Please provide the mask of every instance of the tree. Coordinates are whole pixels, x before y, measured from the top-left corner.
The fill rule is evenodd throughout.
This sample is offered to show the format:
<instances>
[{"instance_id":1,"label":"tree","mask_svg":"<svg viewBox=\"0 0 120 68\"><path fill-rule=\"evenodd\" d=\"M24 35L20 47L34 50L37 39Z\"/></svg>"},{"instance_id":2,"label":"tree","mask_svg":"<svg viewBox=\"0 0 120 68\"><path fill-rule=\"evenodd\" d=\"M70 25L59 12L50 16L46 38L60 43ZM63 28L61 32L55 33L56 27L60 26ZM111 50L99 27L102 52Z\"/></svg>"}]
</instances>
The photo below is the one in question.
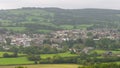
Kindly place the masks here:
<instances>
[{"instance_id":1,"label":"tree","mask_svg":"<svg viewBox=\"0 0 120 68\"><path fill-rule=\"evenodd\" d=\"M92 32L88 32L87 35L88 37L92 37L93 36Z\"/></svg>"},{"instance_id":2,"label":"tree","mask_svg":"<svg viewBox=\"0 0 120 68\"><path fill-rule=\"evenodd\" d=\"M16 57L18 57L18 54L19 48L18 48L15 46L14 46L10 48L10 52L11 50L13 52L13 56Z\"/></svg>"},{"instance_id":3,"label":"tree","mask_svg":"<svg viewBox=\"0 0 120 68\"><path fill-rule=\"evenodd\" d=\"M4 53L3 56L4 58L8 58L17 57L19 56L13 53L13 54Z\"/></svg>"},{"instance_id":4,"label":"tree","mask_svg":"<svg viewBox=\"0 0 120 68\"><path fill-rule=\"evenodd\" d=\"M6 39L6 44L9 45L11 44L11 38L6 38L5 41Z\"/></svg>"},{"instance_id":5,"label":"tree","mask_svg":"<svg viewBox=\"0 0 120 68\"><path fill-rule=\"evenodd\" d=\"M51 43L50 39L47 39L43 41L43 44L51 44Z\"/></svg>"},{"instance_id":6,"label":"tree","mask_svg":"<svg viewBox=\"0 0 120 68\"><path fill-rule=\"evenodd\" d=\"M9 57L9 54L8 53L4 53L3 56L5 58Z\"/></svg>"},{"instance_id":7,"label":"tree","mask_svg":"<svg viewBox=\"0 0 120 68\"><path fill-rule=\"evenodd\" d=\"M62 63L62 57L58 55L54 55L56 56L53 56L53 63Z\"/></svg>"},{"instance_id":8,"label":"tree","mask_svg":"<svg viewBox=\"0 0 120 68\"><path fill-rule=\"evenodd\" d=\"M28 67L18 66L16 67L14 68L26 68Z\"/></svg>"},{"instance_id":9,"label":"tree","mask_svg":"<svg viewBox=\"0 0 120 68\"><path fill-rule=\"evenodd\" d=\"M40 54L39 49L39 47L35 46L28 46L30 47L25 47L24 49L24 53L29 54Z\"/></svg>"},{"instance_id":10,"label":"tree","mask_svg":"<svg viewBox=\"0 0 120 68\"><path fill-rule=\"evenodd\" d=\"M28 58L28 60L33 61L39 61L41 59L39 55L29 55Z\"/></svg>"},{"instance_id":11,"label":"tree","mask_svg":"<svg viewBox=\"0 0 120 68\"><path fill-rule=\"evenodd\" d=\"M93 39L88 38L88 39L85 40L85 45L89 47L95 47L95 43Z\"/></svg>"}]
</instances>

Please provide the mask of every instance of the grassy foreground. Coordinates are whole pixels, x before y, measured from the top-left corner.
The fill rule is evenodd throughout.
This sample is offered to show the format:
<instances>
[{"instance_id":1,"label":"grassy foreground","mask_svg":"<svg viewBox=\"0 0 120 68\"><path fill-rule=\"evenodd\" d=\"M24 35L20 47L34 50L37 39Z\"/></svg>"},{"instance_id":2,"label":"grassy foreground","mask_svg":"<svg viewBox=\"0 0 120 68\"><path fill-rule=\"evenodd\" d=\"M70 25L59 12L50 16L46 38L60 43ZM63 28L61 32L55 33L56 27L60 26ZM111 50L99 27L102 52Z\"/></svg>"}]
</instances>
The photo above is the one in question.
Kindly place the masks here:
<instances>
[{"instance_id":1,"label":"grassy foreground","mask_svg":"<svg viewBox=\"0 0 120 68\"><path fill-rule=\"evenodd\" d=\"M30 68L76 68L80 65L72 64L41 64L39 65L24 65L25 67ZM0 68L15 68L15 66L0 66Z\"/></svg>"}]
</instances>

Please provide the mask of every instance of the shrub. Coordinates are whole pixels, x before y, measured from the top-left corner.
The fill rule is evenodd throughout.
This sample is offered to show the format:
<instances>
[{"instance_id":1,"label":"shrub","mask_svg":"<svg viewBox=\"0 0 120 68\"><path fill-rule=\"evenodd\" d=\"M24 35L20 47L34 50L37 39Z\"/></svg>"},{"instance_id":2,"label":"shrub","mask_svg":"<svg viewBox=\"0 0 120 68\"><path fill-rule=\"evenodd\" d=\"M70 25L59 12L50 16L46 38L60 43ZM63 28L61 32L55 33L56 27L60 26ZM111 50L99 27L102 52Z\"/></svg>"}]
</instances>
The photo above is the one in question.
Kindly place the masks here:
<instances>
[{"instance_id":1,"label":"shrub","mask_svg":"<svg viewBox=\"0 0 120 68\"><path fill-rule=\"evenodd\" d=\"M5 53L4 52L3 57L6 58L18 57L18 55L14 53L15 54L11 54Z\"/></svg>"},{"instance_id":2,"label":"shrub","mask_svg":"<svg viewBox=\"0 0 120 68\"><path fill-rule=\"evenodd\" d=\"M16 67L14 68L26 68L28 67L18 66Z\"/></svg>"},{"instance_id":3,"label":"shrub","mask_svg":"<svg viewBox=\"0 0 120 68\"><path fill-rule=\"evenodd\" d=\"M4 53L3 56L5 58L9 57L9 54L8 53Z\"/></svg>"},{"instance_id":4,"label":"shrub","mask_svg":"<svg viewBox=\"0 0 120 68\"><path fill-rule=\"evenodd\" d=\"M38 55L30 55L29 57L28 55L28 60L33 61L39 61L40 60L40 56Z\"/></svg>"}]
</instances>

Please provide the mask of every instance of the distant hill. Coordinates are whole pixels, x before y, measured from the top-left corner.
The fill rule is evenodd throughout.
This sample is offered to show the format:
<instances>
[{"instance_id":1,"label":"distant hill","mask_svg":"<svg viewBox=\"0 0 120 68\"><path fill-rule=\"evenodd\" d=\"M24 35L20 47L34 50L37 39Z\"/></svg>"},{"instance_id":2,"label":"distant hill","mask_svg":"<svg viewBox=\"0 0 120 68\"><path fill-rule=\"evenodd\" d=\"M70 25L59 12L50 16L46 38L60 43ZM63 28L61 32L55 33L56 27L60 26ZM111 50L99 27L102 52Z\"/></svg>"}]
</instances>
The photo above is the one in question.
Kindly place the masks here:
<instances>
[{"instance_id":1,"label":"distant hill","mask_svg":"<svg viewBox=\"0 0 120 68\"><path fill-rule=\"evenodd\" d=\"M3 28L7 30L9 30L21 32L31 31L44 33L49 32L54 30L71 29L83 29L91 27L98 28L119 28L120 26L120 10L101 9L68 9L52 8L22 8L20 9L3 10L0 10L0 26L1 30Z\"/></svg>"}]
</instances>

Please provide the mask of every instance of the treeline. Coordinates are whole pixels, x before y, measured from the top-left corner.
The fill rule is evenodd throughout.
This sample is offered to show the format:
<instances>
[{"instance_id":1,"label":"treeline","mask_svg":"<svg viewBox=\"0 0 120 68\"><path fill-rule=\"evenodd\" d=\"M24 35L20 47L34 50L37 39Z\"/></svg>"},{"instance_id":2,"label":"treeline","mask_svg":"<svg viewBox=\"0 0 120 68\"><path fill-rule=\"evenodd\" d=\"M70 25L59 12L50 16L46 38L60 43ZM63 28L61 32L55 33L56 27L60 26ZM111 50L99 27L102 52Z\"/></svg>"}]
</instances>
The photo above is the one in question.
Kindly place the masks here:
<instances>
[{"instance_id":1,"label":"treeline","mask_svg":"<svg viewBox=\"0 0 120 68\"><path fill-rule=\"evenodd\" d=\"M116 50L120 48L120 43L119 42L120 40L114 40L106 38L102 38L102 39L96 41L92 39L87 39L85 44L86 46L90 46L96 48L97 49L110 50Z\"/></svg>"},{"instance_id":2,"label":"treeline","mask_svg":"<svg viewBox=\"0 0 120 68\"><path fill-rule=\"evenodd\" d=\"M56 55L52 58L49 57L45 59L42 59L38 62L41 64L61 64L68 63L72 64L75 63L76 65L77 61L77 57L62 57L58 55Z\"/></svg>"},{"instance_id":3,"label":"treeline","mask_svg":"<svg viewBox=\"0 0 120 68\"><path fill-rule=\"evenodd\" d=\"M62 46L67 48L65 49L69 48L82 49L86 47L93 47L95 49L108 50L116 50L120 48L120 40L114 40L106 38L102 38L99 40L94 40L94 38L80 39L80 38L76 40L71 40L63 42L61 45L64 45Z\"/></svg>"},{"instance_id":4,"label":"treeline","mask_svg":"<svg viewBox=\"0 0 120 68\"><path fill-rule=\"evenodd\" d=\"M48 57L44 59L39 57L41 56L39 55L30 55L28 56L28 60L33 61L35 61L35 64L61 64L68 63L73 64L88 65L92 65L102 63L106 63L120 61L120 57L113 57L107 56L109 57L103 57L99 58L98 55L99 54L94 53L87 55L89 54L82 53L77 56L65 57L59 56L61 55L56 55L52 57Z\"/></svg>"},{"instance_id":5,"label":"treeline","mask_svg":"<svg viewBox=\"0 0 120 68\"><path fill-rule=\"evenodd\" d=\"M11 54L5 53L3 55L4 58L9 58L18 57L18 54L16 53Z\"/></svg>"},{"instance_id":6,"label":"treeline","mask_svg":"<svg viewBox=\"0 0 120 68\"><path fill-rule=\"evenodd\" d=\"M37 46L33 46L25 47L19 46L21 47L11 46L12 47L8 50L6 50L1 47L0 49L2 49L0 51L11 52L15 53L14 54L18 53L27 54L51 54L62 53L66 51L62 49L60 49L60 50L56 48L53 48L49 45L45 45L47 46L40 46L42 47Z\"/></svg>"},{"instance_id":7,"label":"treeline","mask_svg":"<svg viewBox=\"0 0 120 68\"><path fill-rule=\"evenodd\" d=\"M89 66L85 66L81 67L81 66L77 68L120 68L120 65L116 63L108 63L106 64L98 64Z\"/></svg>"}]
</instances>

